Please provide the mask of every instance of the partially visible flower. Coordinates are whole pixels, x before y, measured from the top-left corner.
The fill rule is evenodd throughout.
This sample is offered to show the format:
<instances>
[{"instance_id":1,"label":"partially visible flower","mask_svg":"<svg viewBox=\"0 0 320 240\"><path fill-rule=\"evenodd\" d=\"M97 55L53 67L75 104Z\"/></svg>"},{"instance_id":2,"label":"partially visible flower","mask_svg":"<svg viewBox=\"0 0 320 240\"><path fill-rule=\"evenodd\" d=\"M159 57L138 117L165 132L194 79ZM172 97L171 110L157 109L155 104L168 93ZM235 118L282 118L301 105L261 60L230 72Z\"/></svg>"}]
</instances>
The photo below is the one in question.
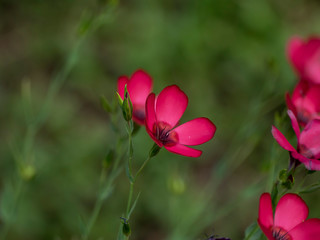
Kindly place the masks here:
<instances>
[{"instance_id":1,"label":"partially visible flower","mask_svg":"<svg viewBox=\"0 0 320 240\"><path fill-rule=\"evenodd\" d=\"M312 83L320 84L320 38L314 37L309 39L305 41L298 37L294 37L289 40L288 47L287 52L288 50L288 56L292 64L296 70L302 80L308 81Z\"/></svg>"},{"instance_id":2,"label":"partially visible flower","mask_svg":"<svg viewBox=\"0 0 320 240\"><path fill-rule=\"evenodd\" d=\"M306 220L308 213L308 208L306 204L302 198L295 194L290 193L283 196L279 201L275 210L275 214L273 214L271 197L269 193L263 193L260 198L259 211L258 223L261 229L268 239L269 240L320 240L320 219L314 218Z\"/></svg>"},{"instance_id":3,"label":"partially visible flower","mask_svg":"<svg viewBox=\"0 0 320 240\"><path fill-rule=\"evenodd\" d=\"M286 102L288 107L295 115L298 121L301 126L305 126L309 122L314 119L320 119L320 85L309 84L308 82L304 81L300 81L295 88L291 97L288 92L286 95Z\"/></svg>"},{"instance_id":4,"label":"partially visible flower","mask_svg":"<svg viewBox=\"0 0 320 240\"><path fill-rule=\"evenodd\" d=\"M291 120L292 127L296 135L297 139L297 150L292 146L284 136L276 127L272 126L272 132L273 136L281 147L289 151L291 156L305 165L306 168L310 170L320 170L320 119L315 119L308 123L301 133L300 132L299 126L296 118L292 111L288 110L288 114Z\"/></svg>"},{"instance_id":5,"label":"partially visible flower","mask_svg":"<svg viewBox=\"0 0 320 240\"><path fill-rule=\"evenodd\" d=\"M145 71L141 70L136 70L138 71L134 72L130 79L126 76L122 76L118 78L118 92L121 98L124 99L125 86L127 83L127 89L129 93L133 108L132 118L137 124L142 125L144 124L145 116L145 103L147 98L149 94L152 90L153 83L152 79Z\"/></svg>"},{"instance_id":6,"label":"partially visible flower","mask_svg":"<svg viewBox=\"0 0 320 240\"><path fill-rule=\"evenodd\" d=\"M203 152L189 147L188 146L200 145L212 139L215 133L216 129L215 125L208 119L203 117L194 119L177 127L178 122L186 109L188 102L188 98L184 92L176 85L172 85L163 89L160 94L156 97L154 93L151 93L148 97L146 103L146 129L151 138L152 138L159 147L164 147L169 151L178 154L191 157L199 157Z\"/></svg>"}]
</instances>

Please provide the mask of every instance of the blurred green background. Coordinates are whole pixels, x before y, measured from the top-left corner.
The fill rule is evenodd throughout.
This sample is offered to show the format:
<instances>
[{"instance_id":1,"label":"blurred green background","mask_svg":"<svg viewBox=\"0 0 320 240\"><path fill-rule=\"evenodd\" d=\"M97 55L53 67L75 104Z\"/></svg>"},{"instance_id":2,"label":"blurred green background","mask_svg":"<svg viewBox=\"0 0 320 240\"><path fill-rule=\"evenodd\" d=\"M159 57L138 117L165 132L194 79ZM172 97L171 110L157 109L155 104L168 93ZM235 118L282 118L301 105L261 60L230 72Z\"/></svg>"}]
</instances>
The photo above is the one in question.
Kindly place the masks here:
<instances>
[{"instance_id":1,"label":"blurred green background","mask_svg":"<svg viewBox=\"0 0 320 240\"><path fill-rule=\"evenodd\" d=\"M110 115L105 112L98 101L101 94L112 101L116 88L117 78L121 75L131 75L137 68L142 68L154 78L154 92L159 93L166 85L177 84L189 96L189 105L181 122L202 116L210 118L217 125L217 132L213 140L199 147L205 153L197 159L178 156L162 150L149 164L136 184L135 195L141 191L140 199L130 220L133 240L176 240L205 239L206 234L217 234L235 239L243 239L245 229L257 219L258 202L261 192L270 190L277 171L287 165L288 155L274 141L270 133L275 113L279 113L276 123L281 130L292 134L285 112L284 93L292 90L297 80L285 56L286 41L293 35L310 36L320 32L320 3L316 0L210 0L192 1L186 0L112 1L58 0L54 1L0 0L0 7L0 191L0 221L1 231L9 227L7 239L81 239L81 234L93 208L97 195L102 162L109 150L115 147L116 135L110 124ZM122 167L121 172L114 182L112 195L106 199L89 239L116 239L121 216L125 210L129 186L125 172ZM153 143L144 130L140 130L133 140L135 170L142 163ZM312 217L320 217L319 192L301 196L307 200ZM125 129L124 121L117 121L120 128ZM122 152L127 152L127 143L123 142Z\"/></svg>"}]
</instances>

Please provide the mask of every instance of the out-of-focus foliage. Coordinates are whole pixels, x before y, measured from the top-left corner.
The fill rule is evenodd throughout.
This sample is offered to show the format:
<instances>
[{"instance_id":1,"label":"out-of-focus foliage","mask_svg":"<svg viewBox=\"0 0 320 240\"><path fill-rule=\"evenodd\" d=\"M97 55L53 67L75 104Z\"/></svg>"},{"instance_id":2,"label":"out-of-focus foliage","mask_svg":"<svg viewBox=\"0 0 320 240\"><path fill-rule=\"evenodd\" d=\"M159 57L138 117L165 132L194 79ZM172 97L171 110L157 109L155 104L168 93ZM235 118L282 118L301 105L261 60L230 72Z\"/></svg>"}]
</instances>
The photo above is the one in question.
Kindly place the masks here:
<instances>
[{"instance_id":1,"label":"out-of-focus foliage","mask_svg":"<svg viewBox=\"0 0 320 240\"><path fill-rule=\"evenodd\" d=\"M166 85L177 84L189 96L189 105L181 122L205 115L217 125L216 137L202 147L204 154L198 159L181 157L162 150L148 165L137 183L136 191L142 193L130 221L133 239L166 239L171 240L200 239L206 234L217 234L235 239L243 239L245 228L257 219L258 201L261 192L271 190L276 170L286 166L288 157L282 149L274 143L270 131L277 111L276 125L290 133L289 119L285 115L284 93L291 90L297 81L285 55L285 46L289 37L296 34L304 36L320 33L320 3L315 0L241 0L212 0L112 1L58 0L54 1L1 0L0 5L0 195L0 224L12 221L7 239L79 239L91 212L97 195L102 164L110 149L115 147L117 137L110 124L110 117L99 104L101 94L111 101L114 96L118 75L129 75L139 68L146 70L154 79L154 92L159 93ZM92 239L115 239L126 204L129 184L124 169L116 179L112 194L106 201L93 229ZM143 128L133 137L135 166L143 162L152 146L152 141ZM68 61L72 63L53 95L52 104L44 105L53 83ZM312 217L320 217L319 194L305 195ZM34 134L31 127L38 118L46 105L44 121ZM106 3L112 10L101 13ZM21 196L16 199L15 195L20 184ZM119 122L125 134L125 123ZM11 211L17 199L18 207ZM125 142L122 151L127 151ZM100 21L93 21L101 15ZM320 177L316 172L314 178Z\"/></svg>"}]
</instances>

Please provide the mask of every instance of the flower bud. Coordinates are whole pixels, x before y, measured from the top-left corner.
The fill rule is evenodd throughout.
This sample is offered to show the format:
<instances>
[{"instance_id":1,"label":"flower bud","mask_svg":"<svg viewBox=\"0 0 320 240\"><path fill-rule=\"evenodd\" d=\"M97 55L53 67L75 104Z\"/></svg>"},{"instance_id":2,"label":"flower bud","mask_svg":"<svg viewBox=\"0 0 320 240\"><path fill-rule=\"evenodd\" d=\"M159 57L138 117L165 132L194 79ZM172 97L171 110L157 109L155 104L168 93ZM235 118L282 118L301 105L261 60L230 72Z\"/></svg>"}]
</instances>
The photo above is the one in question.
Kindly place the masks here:
<instances>
[{"instance_id":1,"label":"flower bud","mask_svg":"<svg viewBox=\"0 0 320 240\"><path fill-rule=\"evenodd\" d=\"M122 98L121 97L117 91L116 94L117 95L115 95L121 108L122 108L123 102Z\"/></svg>"},{"instance_id":2,"label":"flower bud","mask_svg":"<svg viewBox=\"0 0 320 240\"><path fill-rule=\"evenodd\" d=\"M285 182L287 179L287 169L284 169L279 172L279 177L278 177L280 181L281 182Z\"/></svg>"},{"instance_id":3,"label":"flower bud","mask_svg":"<svg viewBox=\"0 0 320 240\"><path fill-rule=\"evenodd\" d=\"M133 106L130 98L129 93L127 90L127 86L125 86L124 98L123 100L122 109L124 118L126 121L130 121L132 118Z\"/></svg>"},{"instance_id":4,"label":"flower bud","mask_svg":"<svg viewBox=\"0 0 320 240\"><path fill-rule=\"evenodd\" d=\"M123 234L127 237L129 237L131 234L131 229L129 224L127 220L127 219L121 217L123 225L122 230Z\"/></svg>"},{"instance_id":5,"label":"flower bud","mask_svg":"<svg viewBox=\"0 0 320 240\"><path fill-rule=\"evenodd\" d=\"M283 187L287 189L291 189L293 187L294 183L294 178L290 171L286 170L288 169L284 169L280 171L279 176L279 178L278 176L280 182L282 186Z\"/></svg>"},{"instance_id":6,"label":"flower bud","mask_svg":"<svg viewBox=\"0 0 320 240\"><path fill-rule=\"evenodd\" d=\"M149 153L149 157L151 158L157 155L161 149L161 147L160 147L155 143Z\"/></svg>"}]
</instances>

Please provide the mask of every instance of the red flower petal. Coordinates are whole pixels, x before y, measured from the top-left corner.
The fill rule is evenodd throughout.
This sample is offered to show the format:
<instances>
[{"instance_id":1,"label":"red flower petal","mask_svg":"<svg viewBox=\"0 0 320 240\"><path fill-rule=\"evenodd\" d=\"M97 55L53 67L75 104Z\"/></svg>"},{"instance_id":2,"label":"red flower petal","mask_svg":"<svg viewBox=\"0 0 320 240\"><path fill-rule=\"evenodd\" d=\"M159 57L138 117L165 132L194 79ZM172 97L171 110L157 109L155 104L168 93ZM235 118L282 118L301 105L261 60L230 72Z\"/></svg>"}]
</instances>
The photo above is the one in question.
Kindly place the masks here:
<instances>
[{"instance_id":1,"label":"red flower petal","mask_svg":"<svg viewBox=\"0 0 320 240\"><path fill-rule=\"evenodd\" d=\"M305 81L300 81L295 88L293 92L292 99L287 94L287 104L289 109L293 111L299 122L303 126L313 119L320 118L320 86L311 84Z\"/></svg>"},{"instance_id":2,"label":"red flower petal","mask_svg":"<svg viewBox=\"0 0 320 240\"><path fill-rule=\"evenodd\" d=\"M118 79L117 86L118 84L117 89L118 87L118 92L122 99L124 98L124 93L125 85L128 84L129 79L127 78L129 77L124 76L120 76Z\"/></svg>"},{"instance_id":3,"label":"red flower petal","mask_svg":"<svg viewBox=\"0 0 320 240\"><path fill-rule=\"evenodd\" d=\"M305 167L309 170L313 170L320 171L320 160L311 158L308 158L304 156L297 152L291 152L293 158L294 158L298 160L305 165Z\"/></svg>"},{"instance_id":4,"label":"red flower petal","mask_svg":"<svg viewBox=\"0 0 320 240\"><path fill-rule=\"evenodd\" d=\"M268 239L269 240L274 240L273 234L271 230L262 225L258 219L258 223L262 231Z\"/></svg>"},{"instance_id":5,"label":"red flower petal","mask_svg":"<svg viewBox=\"0 0 320 240\"><path fill-rule=\"evenodd\" d=\"M299 224L301 223L307 218L308 214L308 208L302 198L295 194L289 194L291 193L284 195L279 201L276 208L275 212L274 221L274 225L275 227L279 227L287 231L289 231Z\"/></svg>"},{"instance_id":6,"label":"red flower petal","mask_svg":"<svg viewBox=\"0 0 320 240\"><path fill-rule=\"evenodd\" d=\"M320 219L312 218L314 219L309 219L302 223L297 226L289 232L290 236L295 240L320 240Z\"/></svg>"},{"instance_id":7,"label":"red flower petal","mask_svg":"<svg viewBox=\"0 0 320 240\"><path fill-rule=\"evenodd\" d=\"M316 84L320 84L320 61L319 63L320 54L319 47L316 52L313 56L307 63L305 68L306 74L311 81L312 82Z\"/></svg>"},{"instance_id":8,"label":"red flower petal","mask_svg":"<svg viewBox=\"0 0 320 240\"><path fill-rule=\"evenodd\" d=\"M318 38L312 38L305 42L298 37L294 37L289 41L288 46L288 52L289 58L299 74L300 74L301 78L308 81L313 82L317 82L317 79L313 79L314 75L313 71L314 67L312 65L311 70L310 70L308 66L309 65L317 64L314 58L318 51L320 47L320 39ZM318 73L316 73L316 76L318 76Z\"/></svg>"},{"instance_id":9,"label":"red flower petal","mask_svg":"<svg viewBox=\"0 0 320 240\"><path fill-rule=\"evenodd\" d=\"M183 124L174 129L175 132L178 133L179 139L179 143L185 145L197 145L202 144L208 141L214 136L216 129L215 125L208 119L203 117L199 118L197 118Z\"/></svg>"},{"instance_id":10,"label":"red flower petal","mask_svg":"<svg viewBox=\"0 0 320 240\"><path fill-rule=\"evenodd\" d=\"M284 136L276 127L272 126L272 134L275 139L281 147L289 151L296 151L295 149L288 141Z\"/></svg>"},{"instance_id":11,"label":"red flower petal","mask_svg":"<svg viewBox=\"0 0 320 240\"><path fill-rule=\"evenodd\" d=\"M152 133L154 124L156 123L155 106L155 95L156 94L152 93L147 97L145 108L146 118L145 117L146 127L148 132ZM153 135L152 136L153 138Z\"/></svg>"},{"instance_id":12,"label":"red flower petal","mask_svg":"<svg viewBox=\"0 0 320 240\"><path fill-rule=\"evenodd\" d=\"M306 97L307 101L306 105L307 104L312 106L311 108L314 112L312 113L319 114L320 112L320 86L318 85L312 85L307 93Z\"/></svg>"},{"instance_id":13,"label":"red flower petal","mask_svg":"<svg viewBox=\"0 0 320 240\"><path fill-rule=\"evenodd\" d=\"M303 131L302 132L300 138L299 149L300 147L299 153L300 153L306 157L309 157L319 159L320 157L320 121L319 119L315 119L308 123L307 125ZM306 152L305 154L303 153Z\"/></svg>"},{"instance_id":14,"label":"red flower petal","mask_svg":"<svg viewBox=\"0 0 320 240\"><path fill-rule=\"evenodd\" d=\"M173 128L176 125L183 114L188 104L188 98L184 92L177 86L176 85L172 85L165 88L164 88L158 96L156 102L156 113L157 121L160 122L164 122L168 124Z\"/></svg>"},{"instance_id":15,"label":"red flower petal","mask_svg":"<svg viewBox=\"0 0 320 240\"><path fill-rule=\"evenodd\" d=\"M185 156L192 157L197 157L201 156L202 152L202 151L185 146L180 144L177 144L173 146L164 146L167 150L173 153Z\"/></svg>"},{"instance_id":16,"label":"red flower petal","mask_svg":"<svg viewBox=\"0 0 320 240\"><path fill-rule=\"evenodd\" d=\"M291 120L292 127L296 135L298 143L299 145L300 131L300 130L298 122L294 114L291 110L288 110L287 112Z\"/></svg>"},{"instance_id":17,"label":"red flower petal","mask_svg":"<svg viewBox=\"0 0 320 240\"><path fill-rule=\"evenodd\" d=\"M260 198L259 207L259 213L258 222L262 230L268 238L272 240L272 233L271 229L273 225L273 215L272 206L271 197L269 193L263 193Z\"/></svg>"},{"instance_id":18,"label":"red flower petal","mask_svg":"<svg viewBox=\"0 0 320 240\"><path fill-rule=\"evenodd\" d=\"M286 98L286 102L288 109L292 111L295 115L296 117L297 115L297 111L295 106L291 98L289 93L286 93L285 98Z\"/></svg>"},{"instance_id":19,"label":"red flower petal","mask_svg":"<svg viewBox=\"0 0 320 240\"><path fill-rule=\"evenodd\" d=\"M300 98L304 98L309 89L311 85L307 82L302 80L301 79L297 85L296 84L294 91L293 89L292 100L296 105L296 103L295 101Z\"/></svg>"},{"instance_id":20,"label":"red flower petal","mask_svg":"<svg viewBox=\"0 0 320 240\"><path fill-rule=\"evenodd\" d=\"M291 61L293 65L299 72L303 72L304 61L302 61L301 56L300 50L303 45L304 44L302 39L298 37L294 37L289 40L287 49L289 60L291 60Z\"/></svg>"},{"instance_id":21,"label":"red flower petal","mask_svg":"<svg viewBox=\"0 0 320 240\"><path fill-rule=\"evenodd\" d=\"M139 104L143 106L145 105L146 98L147 98L152 89L152 87L153 83L151 78L147 73L142 70L137 70L132 76L130 80L127 84L127 88L130 95L131 100L133 104Z\"/></svg>"}]
</instances>

